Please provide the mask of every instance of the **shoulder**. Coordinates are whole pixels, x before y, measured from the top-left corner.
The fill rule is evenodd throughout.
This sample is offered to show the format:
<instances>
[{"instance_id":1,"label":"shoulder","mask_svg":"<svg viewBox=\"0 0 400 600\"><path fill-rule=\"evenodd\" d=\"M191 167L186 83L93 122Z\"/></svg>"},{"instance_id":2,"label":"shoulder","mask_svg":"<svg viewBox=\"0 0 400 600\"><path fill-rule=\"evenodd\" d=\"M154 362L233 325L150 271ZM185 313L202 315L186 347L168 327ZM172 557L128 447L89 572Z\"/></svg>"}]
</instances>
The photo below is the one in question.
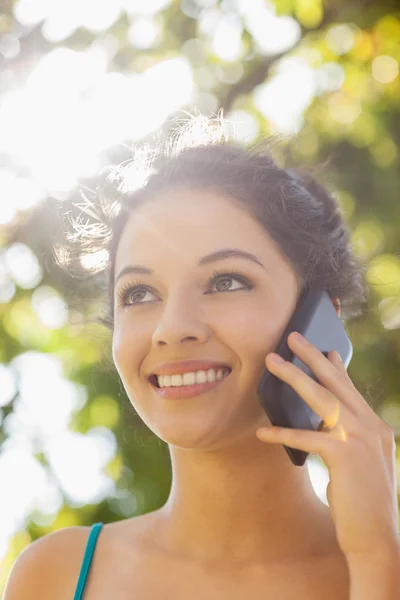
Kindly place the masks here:
<instances>
[{"instance_id":1,"label":"shoulder","mask_svg":"<svg viewBox=\"0 0 400 600\"><path fill-rule=\"evenodd\" d=\"M71 600L74 596L91 527L87 526L72 526L50 533L36 540L21 552L14 564L8 577L2 600L38 600ZM106 584L107 577L113 580L113 576L125 559L130 564L140 564L150 542L152 529L152 514L146 514L103 525L96 546L96 553L93 561L95 565L95 579L99 579L101 584Z\"/></svg>"},{"instance_id":2,"label":"shoulder","mask_svg":"<svg viewBox=\"0 0 400 600\"><path fill-rule=\"evenodd\" d=\"M72 598L76 583L73 578L78 576L90 529L90 526L72 526L50 533L34 541L20 553L11 570L6 583L3 600L33 600L38 598L42 600L62 598L58 591L65 590L65 598Z\"/></svg>"}]
</instances>

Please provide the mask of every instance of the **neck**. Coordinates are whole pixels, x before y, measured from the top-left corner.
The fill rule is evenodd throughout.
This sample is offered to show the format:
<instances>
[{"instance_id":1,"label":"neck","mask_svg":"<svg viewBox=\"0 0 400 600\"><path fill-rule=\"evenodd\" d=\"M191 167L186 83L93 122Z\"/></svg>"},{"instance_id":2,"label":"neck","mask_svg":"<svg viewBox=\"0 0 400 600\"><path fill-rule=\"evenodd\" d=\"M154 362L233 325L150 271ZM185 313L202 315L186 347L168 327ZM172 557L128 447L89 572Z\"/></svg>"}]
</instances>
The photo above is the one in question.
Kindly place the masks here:
<instances>
[{"instance_id":1,"label":"neck","mask_svg":"<svg viewBox=\"0 0 400 600\"><path fill-rule=\"evenodd\" d=\"M329 508L316 495L309 476L307 465L300 467L293 465L282 446L265 444L255 437L253 441L213 450L190 450L170 445L173 479L169 497L165 505L157 512L157 542L165 551L182 557L208 562L231 561L246 564L264 561L301 560L338 550L334 525Z\"/></svg>"}]
</instances>

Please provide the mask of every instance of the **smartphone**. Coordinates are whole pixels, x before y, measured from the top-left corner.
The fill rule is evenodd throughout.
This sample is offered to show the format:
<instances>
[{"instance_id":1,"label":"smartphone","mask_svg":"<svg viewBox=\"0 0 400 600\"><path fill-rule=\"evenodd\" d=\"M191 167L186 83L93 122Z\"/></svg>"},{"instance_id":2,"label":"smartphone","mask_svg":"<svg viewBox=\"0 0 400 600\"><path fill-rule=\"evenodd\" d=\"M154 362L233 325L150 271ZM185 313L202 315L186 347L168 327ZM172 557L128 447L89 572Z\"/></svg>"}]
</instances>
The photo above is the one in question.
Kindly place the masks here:
<instances>
[{"instance_id":1,"label":"smartphone","mask_svg":"<svg viewBox=\"0 0 400 600\"><path fill-rule=\"evenodd\" d=\"M326 356L330 350L335 350L339 353L346 368L351 360L353 349L352 344L327 292L321 289L305 288L300 297L290 320L274 352L298 367L317 382L318 380L312 371L290 349L287 342L287 338L291 332L296 331L300 333ZM322 420L291 386L274 375L267 368L259 383L258 392L259 402L274 426L299 429L316 430L320 427ZM283 446L294 465L303 466L309 453L298 449Z\"/></svg>"}]
</instances>

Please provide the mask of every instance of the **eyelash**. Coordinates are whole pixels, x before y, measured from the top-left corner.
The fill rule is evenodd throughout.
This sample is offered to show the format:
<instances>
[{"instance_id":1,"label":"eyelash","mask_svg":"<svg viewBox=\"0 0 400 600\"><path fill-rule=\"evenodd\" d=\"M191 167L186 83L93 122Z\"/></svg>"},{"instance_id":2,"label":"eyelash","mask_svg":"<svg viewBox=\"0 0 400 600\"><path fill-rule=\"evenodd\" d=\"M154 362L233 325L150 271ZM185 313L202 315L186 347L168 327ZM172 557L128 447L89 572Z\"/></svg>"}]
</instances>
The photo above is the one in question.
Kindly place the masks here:
<instances>
[{"instance_id":1,"label":"eyelash","mask_svg":"<svg viewBox=\"0 0 400 600\"><path fill-rule=\"evenodd\" d=\"M147 302L127 303L127 298L130 294L138 289L144 289L148 291L152 290L147 286L140 280L137 280L132 282L125 285L117 294L120 301L120 305L124 307L130 306L134 306L138 304L147 304ZM224 277L237 279L239 281L244 285L247 290L251 290L253 286L245 278L235 271L222 271L216 270L213 274L209 281L209 285L213 285L218 279ZM225 290L228 291L240 291L238 290Z\"/></svg>"}]
</instances>

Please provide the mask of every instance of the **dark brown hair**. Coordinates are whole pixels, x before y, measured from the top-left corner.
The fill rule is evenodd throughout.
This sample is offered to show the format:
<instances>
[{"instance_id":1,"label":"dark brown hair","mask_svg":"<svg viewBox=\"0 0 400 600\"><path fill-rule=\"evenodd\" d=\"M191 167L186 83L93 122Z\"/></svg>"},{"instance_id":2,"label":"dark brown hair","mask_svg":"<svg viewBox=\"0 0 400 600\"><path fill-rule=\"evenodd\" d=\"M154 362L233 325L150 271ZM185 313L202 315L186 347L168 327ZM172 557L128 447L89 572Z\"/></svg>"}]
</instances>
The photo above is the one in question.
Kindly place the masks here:
<instances>
[{"instance_id":1,"label":"dark brown hair","mask_svg":"<svg viewBox=\"0 0 400 600\"><path fill-rule=\"evenodd\" d=\"M105 325L112 331L114 327L114 306L113 291L115 255L122 231L135 208L161 191L178 186L189 188L211 188L241 204L265 229L292 265L302 286L315 286L325 289L332 299L339 297L343 320L362 314L370 292L365 279L366 267L352 252L349 227L345 224L341 209L334 195L318 182L313 171L303 168L286 168L278 164L271 154L277 138L270 137L247 148L230 137L226 123L220 115L217 119L197 115L188 119L160 143L135 145L132 159L100 175L101 182L94 192L89 190L92 198L82 191L83 204L74 206L81 211L76 219L64 216L64 243L54 245L56 262L72 276L87 284L96 297L105 292L106 307L104 314L94 320Z\"/></svg>"}]
</instances>

